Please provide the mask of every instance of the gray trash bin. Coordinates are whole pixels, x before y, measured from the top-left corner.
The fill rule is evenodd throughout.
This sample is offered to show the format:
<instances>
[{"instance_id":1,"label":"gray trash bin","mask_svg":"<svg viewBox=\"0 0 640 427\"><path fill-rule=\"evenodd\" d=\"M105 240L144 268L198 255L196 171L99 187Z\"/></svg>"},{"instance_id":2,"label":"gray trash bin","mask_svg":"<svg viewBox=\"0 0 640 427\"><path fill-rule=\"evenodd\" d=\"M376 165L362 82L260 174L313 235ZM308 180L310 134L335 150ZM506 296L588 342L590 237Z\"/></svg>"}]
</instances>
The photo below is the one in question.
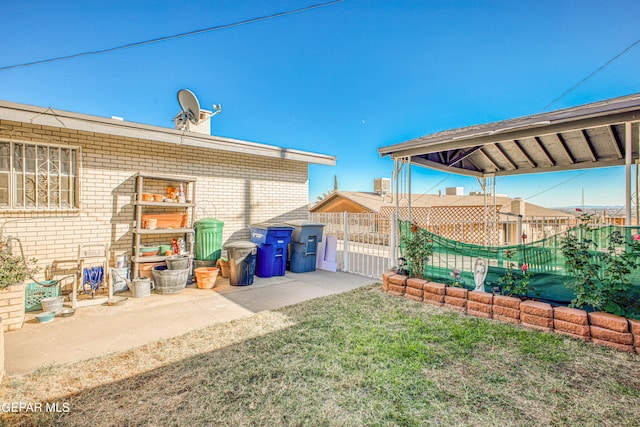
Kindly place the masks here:
<instances>
[{"instance_id":1,"label":"gray trash bin","mask_svg":"<svg viewBox=\"0 0 640 427\"><path fill-rule=\"evenodd\" d=\"M257 244L246 241L229 242L225 247L228 253L229 263L229 276L230 284L234 286L244 286L253 284L256 264Z\"/></svg>"},{"instance_id":2,"label":"gray trash bin","mask_svg":"<svg viewBox=\"0 0 640 427\"><path fill-rule=\"evenodd\" d=\"M290 248L290 256L289 269L291 272L302 273L316 270L317 247L318 243L322 241L324 224L310 222L302 220L303 221L290 221L285 224L294 227L292 234Z\"/></svg>"}]
</instances>

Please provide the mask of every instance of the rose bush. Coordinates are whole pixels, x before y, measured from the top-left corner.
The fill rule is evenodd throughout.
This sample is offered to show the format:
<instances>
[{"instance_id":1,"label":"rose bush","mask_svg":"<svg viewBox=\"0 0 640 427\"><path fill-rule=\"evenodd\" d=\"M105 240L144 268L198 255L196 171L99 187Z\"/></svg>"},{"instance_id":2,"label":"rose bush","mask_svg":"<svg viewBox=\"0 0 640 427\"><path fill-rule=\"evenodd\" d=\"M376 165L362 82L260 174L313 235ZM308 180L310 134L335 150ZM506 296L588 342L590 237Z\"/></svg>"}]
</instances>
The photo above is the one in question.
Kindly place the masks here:
<instances>
[{"instance_id":1,"label":"rose bush","mask_svg":"<svg viewBox=\"0 0 640 427\"><path fill-rule=\"evenodd\" d=\"M567 270L574 278L570 285L577 295L570 305L577 307L591 306L595 309L622 316L634 318L640 318L640 309L639 302L629 292L633 286L629 276L634 271L640 267L640 234L633 234L630 238L626 238L619 230L613 229L605 240L604 249L593 237L593 229L591 225L591 215L584 214L579 217L580 223L575 229L568 233L561 246L562 252L565 258Z\"/></svg>"},{"instance_id":2,"label":"rose bush","mask_svg":"<svg viewBox=\"0 0 640 427\"><path fill-rule=\"evenodd\" d=\"M428 232L420 228L415 224L411 224L409 232L401 235L401 242L404 247L405 257L408 263L409 276L425 279L425 271L429 256L433 254L433 245Z\"/></svg>"}]
</instances>

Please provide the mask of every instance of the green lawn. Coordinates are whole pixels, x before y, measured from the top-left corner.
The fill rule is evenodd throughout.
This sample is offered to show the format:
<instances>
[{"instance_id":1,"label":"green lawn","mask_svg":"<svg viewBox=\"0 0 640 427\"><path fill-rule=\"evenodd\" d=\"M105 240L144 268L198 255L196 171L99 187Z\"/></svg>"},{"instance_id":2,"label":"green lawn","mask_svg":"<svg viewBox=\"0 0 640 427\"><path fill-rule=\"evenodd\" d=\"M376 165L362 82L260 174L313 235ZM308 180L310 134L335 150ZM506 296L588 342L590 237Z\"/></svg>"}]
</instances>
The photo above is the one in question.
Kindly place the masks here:
<instances>
[{"instance_id":1,"label":"green lawn","mask_svg":"<svg viewBox=\"0 0 640 427\"><path fill-rule=\"evenodd\" d=\"M588 426L640 426L640 357L551 334L472 317L382 293L378 284L339 295L322 298L227 324L73 366L49 367L29 376L5 380L3 401L36 398L69 403L68 414L5 417L6 422L28 425L101 425L330 426L401 426L424 425L462 426L549 425ZM66 384L56 394L51 393L51 384Z\"/></svg>"}]
</instances>

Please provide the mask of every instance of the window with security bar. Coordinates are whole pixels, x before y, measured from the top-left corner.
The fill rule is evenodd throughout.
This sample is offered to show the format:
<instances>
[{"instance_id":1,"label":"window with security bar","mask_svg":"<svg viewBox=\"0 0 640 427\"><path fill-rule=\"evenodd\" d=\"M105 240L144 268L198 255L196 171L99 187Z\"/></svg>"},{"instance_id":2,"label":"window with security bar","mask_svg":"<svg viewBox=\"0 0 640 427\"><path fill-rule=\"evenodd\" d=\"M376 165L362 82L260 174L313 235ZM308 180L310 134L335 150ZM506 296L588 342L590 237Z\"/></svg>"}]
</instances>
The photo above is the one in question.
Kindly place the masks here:
<instances>
[{"instance_id":1,"label":"window with security bar","mask_svg":"<svg viewBox=\"0 0 640 427\"><path fill-rule=\"evenodd\" d=\"M0 141L0 209L31 210L69 210L79 208L79 172L80 148L36 143Z\"/></svg>"}]
</instances>

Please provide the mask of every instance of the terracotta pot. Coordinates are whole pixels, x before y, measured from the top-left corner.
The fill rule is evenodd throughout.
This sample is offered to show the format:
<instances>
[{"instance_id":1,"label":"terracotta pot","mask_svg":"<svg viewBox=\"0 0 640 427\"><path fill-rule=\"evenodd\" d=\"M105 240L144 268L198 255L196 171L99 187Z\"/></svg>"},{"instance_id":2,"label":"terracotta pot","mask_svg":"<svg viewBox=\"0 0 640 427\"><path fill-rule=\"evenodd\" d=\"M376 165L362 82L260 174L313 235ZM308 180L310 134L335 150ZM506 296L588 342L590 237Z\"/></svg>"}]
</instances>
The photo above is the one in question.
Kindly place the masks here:
<instances>
[{"instance_id":1,"label":"terracotta pot","mask_svg":"<svg viewBox=\"0 0 640 427\"><path fill-rule=\"evenodd\" d=\"M229 262L225 260L221 259L217 261L219 262L221 276L224 278L228 278L229 276Z\"/></svg>"},{"instance_id":2,"label":"terracotta pot","mask_svg":"<svg viewBox=\"0 0 640 427\"><path fill-rule=\"evenodd\" d=\"M156 219L150 218L148 219L144 219L142 222L143 228L146 229L156 229L158 220Z\"/></svg>"},{"instance_id":3,"label":"terracotta pot","mask_svg":"<svg viewBox=\"0 0 640 427\"><path fill-rule=\"evenodd\" d=\"M197 287L201 289L210 289L215 287L215 282L219 272L219 269L214 267L201 267L194 270L196 277Z\"/></svg>"},{"instance_id":4,"label":"terracotta pot","mask_svg":"<svg viewBox=\"0 0 640 427\"><path fill-rule=\"evenodd\" d=\"M177 197L178 189L177 187L167 187L166 190L167 195L166 193L167 198L171 199L175 199Z\"/></svg>"},{"instance_id":5,"label":"terracotta pot","mask_svg":"<svg viewBox=\"0 0 640 427\"><path fill-rule=\"evenodd\" d=\"M188 220L188 215L179 213L173 213L169 214L143 214L142 217L143 225L146 220L153 219L157 221L156 224L156 228L160 229L171 228L182 228L186 227Z\"/></svg>"}]
</instances>

